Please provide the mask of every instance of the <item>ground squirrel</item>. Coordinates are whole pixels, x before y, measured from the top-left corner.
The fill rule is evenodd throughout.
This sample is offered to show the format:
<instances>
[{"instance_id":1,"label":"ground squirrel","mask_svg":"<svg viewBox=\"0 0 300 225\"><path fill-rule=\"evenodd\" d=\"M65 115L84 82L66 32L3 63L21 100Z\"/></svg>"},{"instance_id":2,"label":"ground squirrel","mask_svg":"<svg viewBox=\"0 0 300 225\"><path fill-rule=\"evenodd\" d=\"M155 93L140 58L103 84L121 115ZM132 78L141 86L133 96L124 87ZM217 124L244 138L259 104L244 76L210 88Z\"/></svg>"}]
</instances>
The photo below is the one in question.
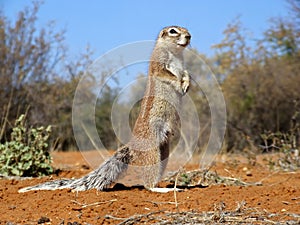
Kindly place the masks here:
<instances>
[{"instance_id":1,"label":"ground squirrel","mask_svg":"<svg viewBox=\"0 0 300 225\"><path fill-rule=\"evenodd\" d=\"M188 91L190 78L187 72L184 68L183 55L183 51L190 42L191 36L187 29L177 26L170 26L161 30L158 37L149 63L148 80L146 90L141 105L141 109L133 130L132 136L129 142L117 150L115 154L103 163L100 167L81 178L73 180L70 179L56 180L30 187L20 189L19 192L24 192L34 190L51 190L68 188L80 191L95 188L99 190L103 190L107 188L127 170L128 165L139 166L142 171L142 178L146 189L155 190L155 187L162 175L166 166L169 154L169 146L171 137L178 127L180 122L179 120L178 111L180 109L182 96Z\"/></svg>"}]
</instances>

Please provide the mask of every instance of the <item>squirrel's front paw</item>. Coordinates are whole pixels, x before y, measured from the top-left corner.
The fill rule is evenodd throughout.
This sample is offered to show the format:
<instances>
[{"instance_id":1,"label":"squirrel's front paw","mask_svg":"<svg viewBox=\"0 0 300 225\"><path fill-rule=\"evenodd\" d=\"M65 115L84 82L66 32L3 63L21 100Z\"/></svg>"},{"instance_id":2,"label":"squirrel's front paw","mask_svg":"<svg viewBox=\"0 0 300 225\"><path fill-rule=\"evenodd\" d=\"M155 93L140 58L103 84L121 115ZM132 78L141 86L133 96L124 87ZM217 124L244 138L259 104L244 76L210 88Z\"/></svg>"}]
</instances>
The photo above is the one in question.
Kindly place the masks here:
<instances>
[{"instance_id":1,"label":"squirrel's front paw","mask_svg":"<svg viewBox=\"0 0 300 225\"><path fill-rule=\"evenodd\" d=\"M189 88L190 83L190 79L189 75L187 71L184 71L184 75L183 75L181 84L182 90L183 95L186 94Z\"/></svg>"}]
</instances>

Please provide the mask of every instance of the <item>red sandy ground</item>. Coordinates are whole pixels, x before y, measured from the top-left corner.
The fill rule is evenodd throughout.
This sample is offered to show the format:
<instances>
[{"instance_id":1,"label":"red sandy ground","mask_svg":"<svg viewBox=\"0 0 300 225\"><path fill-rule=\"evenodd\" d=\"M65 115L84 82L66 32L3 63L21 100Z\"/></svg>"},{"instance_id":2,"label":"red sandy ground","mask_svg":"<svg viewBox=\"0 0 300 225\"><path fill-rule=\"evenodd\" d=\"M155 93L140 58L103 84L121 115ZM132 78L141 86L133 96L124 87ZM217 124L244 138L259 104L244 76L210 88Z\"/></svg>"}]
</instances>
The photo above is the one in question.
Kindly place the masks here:
<instances>
[{"instance_id":1,"label":"red sandy ground","mask_svg":"<svg viewBox=\"0 0 300 225\"><path fill-rule=\"evenodd\" d=\"M53 179L68 177L79 177L89 172L88 164L83 158L80 152L53 152L54 167L64 169L59 174L39 179L14 180L0 179L0 224L37 224L42 222L42 216L51 221L44 224L116 224L123 221L115 218L127 218L135 215L158 211L167 212L199 211L197 212L212 211L221 202L225 203L226 210L235 210L238 203L245 202L247 207L266 213L276 213L276 221L287 221L291 219L290 215L296 215L296 222L300 212L300 171L292 172L277 172L269 170L268 166L261 159L254 167L247 163L247 159L241 157L233 158L234 156L220 158L212 169L222 176L240 178L244 181L251 182L262 181L262 186L236 186L214 185L203 188L196 187L176 193L178 208L170 202L174 202L174 192L164 194L152 193L142 188L119 189L105 192L97 192L96 190L74 193L69 190L45 191L35 191L24 193L18 193L18 189ZM187 169L196 169L197 165L187 165Z\"/></svg>"}]
</instances>

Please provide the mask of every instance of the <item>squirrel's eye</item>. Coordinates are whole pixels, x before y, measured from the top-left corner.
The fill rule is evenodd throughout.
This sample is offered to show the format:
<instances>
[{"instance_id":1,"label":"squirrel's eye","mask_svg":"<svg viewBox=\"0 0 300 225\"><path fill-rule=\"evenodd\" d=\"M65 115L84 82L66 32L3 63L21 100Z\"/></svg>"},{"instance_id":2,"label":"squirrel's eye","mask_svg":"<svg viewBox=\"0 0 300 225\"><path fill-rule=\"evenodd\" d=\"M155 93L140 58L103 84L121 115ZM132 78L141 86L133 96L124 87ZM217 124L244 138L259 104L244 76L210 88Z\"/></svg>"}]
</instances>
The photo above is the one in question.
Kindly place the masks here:
<instances>
[{"instance_id":1,"label":"squirrel's eye","mask_svg":"<svg viewBox=\"0 0 300 225\"><path fill-rule=\"evenodd\" d=\"M178 32L174 29L173 28L169 30L169 33L172 34L178 34Z\"/></svg>"}]
</instances>

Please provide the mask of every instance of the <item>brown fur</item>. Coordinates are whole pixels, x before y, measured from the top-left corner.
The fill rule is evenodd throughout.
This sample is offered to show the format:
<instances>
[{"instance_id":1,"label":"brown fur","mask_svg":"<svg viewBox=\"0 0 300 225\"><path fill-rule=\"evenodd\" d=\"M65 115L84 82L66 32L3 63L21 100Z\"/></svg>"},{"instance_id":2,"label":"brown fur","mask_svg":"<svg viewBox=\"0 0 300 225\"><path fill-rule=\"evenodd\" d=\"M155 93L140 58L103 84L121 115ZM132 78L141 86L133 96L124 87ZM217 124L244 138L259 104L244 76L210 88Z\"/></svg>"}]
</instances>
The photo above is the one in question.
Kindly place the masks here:
<instances>
[{"instance_id":1,"label":"brown fur","mask_svg":"<svg viewBox=\"0 0 300 225\"><path fill-rule=\"evenodd\" d=\"M103 190L111 185L122 173L126 171L129 165L138 166L143 172L144 186L149 189L153 189L161 177L166 166L169 154L169 147L171 138L179 127L179 119L178 112L180 108L182 96L187 92L189 85L189 76L183 68L183 58L182 53L185 47L189 44L191 36L185 28L175 26L164 28L160 33L157 39L156 45L153 51L149 67L148 81L144 97L141 104L141 109L133 130L132 137L128 143L122 147L109 159L105 162L97 169L83 177L75 180L60 180L52 181L32 187L23 188L18 192L23 192L33 190L52 190L65 188L69 188L81 191L95 188L99 190Z\"/></svg>"}]
</instances>

